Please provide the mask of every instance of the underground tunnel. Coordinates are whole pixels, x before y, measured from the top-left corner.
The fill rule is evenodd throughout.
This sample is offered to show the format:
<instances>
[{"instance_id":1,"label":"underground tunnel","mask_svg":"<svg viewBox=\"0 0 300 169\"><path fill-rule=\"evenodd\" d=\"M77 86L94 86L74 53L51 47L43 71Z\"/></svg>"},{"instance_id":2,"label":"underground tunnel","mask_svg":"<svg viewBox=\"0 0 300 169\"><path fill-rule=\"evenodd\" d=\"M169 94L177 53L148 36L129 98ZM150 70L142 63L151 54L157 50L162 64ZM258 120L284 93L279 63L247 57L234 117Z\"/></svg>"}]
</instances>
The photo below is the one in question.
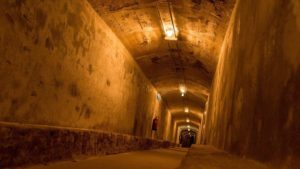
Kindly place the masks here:
<instances>
[{"instance_id":1,"label":"underground tunnel","mask_svg":"<svg viewBox=\"0 0 300 169\"><path fill-rule=\"evenodd\" d=\"M0 0L0 169L9 168L46 169L84 168L105 169L127 168L138 169L300 169L300 0L118 0Z\"/></svg>"}]
</instances>

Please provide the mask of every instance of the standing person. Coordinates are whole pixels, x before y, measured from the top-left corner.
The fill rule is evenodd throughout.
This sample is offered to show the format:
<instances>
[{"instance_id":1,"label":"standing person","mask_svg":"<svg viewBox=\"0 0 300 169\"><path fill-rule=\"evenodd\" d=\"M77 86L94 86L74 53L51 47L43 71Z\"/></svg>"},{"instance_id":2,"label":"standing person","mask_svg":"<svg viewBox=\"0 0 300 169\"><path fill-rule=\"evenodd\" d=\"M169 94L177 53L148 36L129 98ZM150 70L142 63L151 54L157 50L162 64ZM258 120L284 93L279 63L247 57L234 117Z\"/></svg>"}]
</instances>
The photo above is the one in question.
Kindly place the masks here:
<instances>
[{"instance_id":1,"label":"standing person","mask_svg":"<svg viewBox=\"0 0 300 169\"><path fill-rule=\"evenodd\" d=\"M159 122L158 116L155 116L155 117L152 122L152 139L154 139L154 135L156 134L157 139L158 137L157 131L158 127L158 120Z\"/></svg>"}]
</instances>

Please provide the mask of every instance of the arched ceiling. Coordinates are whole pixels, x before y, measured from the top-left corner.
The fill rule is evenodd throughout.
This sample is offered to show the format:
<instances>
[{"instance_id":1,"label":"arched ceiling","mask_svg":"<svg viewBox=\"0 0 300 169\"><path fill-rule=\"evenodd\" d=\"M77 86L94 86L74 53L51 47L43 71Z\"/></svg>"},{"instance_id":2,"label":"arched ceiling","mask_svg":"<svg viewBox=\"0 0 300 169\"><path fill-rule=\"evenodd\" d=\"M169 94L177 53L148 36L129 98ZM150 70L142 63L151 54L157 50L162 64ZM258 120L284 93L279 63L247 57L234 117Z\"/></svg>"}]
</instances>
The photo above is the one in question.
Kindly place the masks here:
<instances>
[{"instance_id":1,"label":"arched ceiling","mask_svg":"<svg viewBox=\"0 0 300 169\"><path fill-rule=\"evenodd\" d=\"M178 78L179 79L168 79L162 80L154 84L159 89L161 94L163 95L168 93L170 92L179 93L178 88L179 87L178 84L182 83L182 79ZM185 85L188 90L187 91L188 93L192 93L194 95L207 98L207 96L209 93L209 89L196 82L185 80Z\"/></svg>"},{"instance_id":2,"label":"arched ceiling","mask_svg":"<svg viewBox=\"0 0 300 169\"><path fill-rule=\"evenodd\" d=\"M172 99L168 100L168 107L171 114L174 112L182 112L183 114L187 114L191 112L195 113L202 114L203 111L204 113L204 107L201 107L201 103L195 102L196 101L191 101L181 100L180 96L179 99ZM185 112L185 108L188 108L188 112Z\"/></svg>"},{"instance_id":3,"label":"arched ceiling","mask_svg":"<svg viewBox=\"0 0 300 169\"><path fill-rule=\"evenodd\" d=\"M223 41L228 22L235 0L132 0L88 0L94 9L107 24L116 34L131 53L146 75L151 81L167 104L169 111L173 114L180 113L183 115L174 117L184 120L186 116L184 111L184 107L188 107L191 113L200 114L204 111L218 59L218 54ZM164 40L166 33L163 27L164 21L162 13L166 12L164 6L166 3L169 7L167 11L172 18L176 31L178 31L177 40L173 41ZM187 89L186 95L181 97L179 91L179 84L184 84Z\"/></svg>"},{"instance_id":4,"label":"arched ceiling","mask_svg":"<svg viewBox=\"0 0 300 169\"><path fill-rule=\"evenodd\" d=\"M178 126L178 130L179 134L181 131L191 129L189 130L196 132L194 133L198 133L199 129L192 126L189 128L186 126Z\"/></svg>"},{"instance_id":5,"label":"arched ceiling","mask_svg":"<svg viewBox=\"0 0 300 169\"><path fill-rule=\"evenodd\" d=\"M191 108L190 106L189 111L188 113L183 111L185 110L180 106L176 107L174 107L171 109L168 110L172 113L170 114L179 113L186 114L190 113L197 114L200 116L204 113L198 108L193 108L193 107Z\"/></svg>"},{"instance_id":6,"label":"arched ceiling","mask_svg":"<svg viewBox=\"0 0 300 169\"><path fill-rule=\"evenodd\" d=\"M177 121L181 120L185 120L189 119L191 121L198 122L196 123L201 123L202 119L202 116L198 116L197 114L188 113L190 114L182 113L176 113L172 114L172 120Z\"/></svg>"},{"instance_id":7,"label":"arched ceiling","mask_svg":"<svg viewBox=\"0 0 300 169\"><path fill-rule=\"evenodd\" d=\"M178 92L178 88L177 90L174 90L162 95L162 96L167 102L169 108L171 109L173 105L175 107L178 105L183 106L180 104L186 104L184 105L188 106L187 104L193 105L194 106L198 108L196 109L203 110L205 109L206 99L207 101L207 96L200 94L202 95L196 95L190 92L187 92L185 95L185 97L180 97L180 93Z\"/></svg>"},{"instance_id":8,"label":"arched ceiling","mask_svg":"<svg viewBox=\"0 0 300 169\"><path fill-rule=\"evenodd\" d=\"M177 128L180 126L192 126L190 127L198 128L199 130L200 124L198 122L194 122L192 121L188 123L185 121L179 120L181 121L176 121L175 126Z\"/></svg>"}]
</instances>

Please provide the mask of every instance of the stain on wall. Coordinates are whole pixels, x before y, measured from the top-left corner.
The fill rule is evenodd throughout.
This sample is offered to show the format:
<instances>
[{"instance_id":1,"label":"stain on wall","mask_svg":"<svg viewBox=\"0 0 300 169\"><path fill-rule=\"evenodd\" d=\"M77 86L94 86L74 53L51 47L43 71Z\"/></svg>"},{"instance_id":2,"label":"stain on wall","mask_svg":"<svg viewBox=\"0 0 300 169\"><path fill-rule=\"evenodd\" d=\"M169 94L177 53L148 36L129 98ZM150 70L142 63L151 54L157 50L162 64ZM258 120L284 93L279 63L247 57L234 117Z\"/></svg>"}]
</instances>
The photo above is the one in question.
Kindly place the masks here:
<instances>
[{"instance_id":1,"label":"stain on wall","mask_svg":"<svg viewBox=\"0 0 300 169\"><path fill-rule=\"evenodd\" d=\"M300 50L299 46L300 42L300 27L299 23L300 15L300 7L297 0L277 1L244 0L237 2L223 45L213 85L213 90L210 96L209 106L207 114L206 135L206 142L234 153L246 157L250 157L269 164L274 168L297 169L300 165L300 94Z\"/></svg>"},{"instance_id":2,"label":"stain on wall","mask_svg":"<svg viewBox=\"0 0 300 169\"><path fill-rule=\"evenodd\" d=\"M15 1L5 0L0 2L0 82L0 121L68 127L95 129L136 135L144 137L151 137L151 124L154 114L164 117L165 108L162 102L156 101L156 91L144 75L125 47L93 9L87 1L73 0L46 1L40 0ZM162 139L165 130L161 129L159 135ZM164 128L163 122L160 128Z\"/></svg>"}]
</instances>

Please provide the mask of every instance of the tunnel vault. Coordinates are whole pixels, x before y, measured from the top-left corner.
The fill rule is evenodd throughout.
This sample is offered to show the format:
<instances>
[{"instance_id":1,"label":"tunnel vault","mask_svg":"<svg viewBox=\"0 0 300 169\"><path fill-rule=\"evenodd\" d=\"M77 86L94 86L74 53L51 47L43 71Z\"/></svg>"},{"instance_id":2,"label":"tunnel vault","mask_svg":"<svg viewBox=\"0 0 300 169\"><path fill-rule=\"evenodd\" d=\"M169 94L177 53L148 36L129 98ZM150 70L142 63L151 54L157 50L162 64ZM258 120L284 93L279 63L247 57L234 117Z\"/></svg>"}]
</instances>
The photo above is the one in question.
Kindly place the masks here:
<instances>
[{"instance_id":1,"label":"tunnel vault","mask_svg":"<svg viewBox=\"0 0 300 169\"><path fill-rule=\"evenodd\" d=\"M262 162L274 169L298 169L300 165L300 75L300 0L273 1L251 0L46 0L0 0L0 168L12 168L92 156L178 146L180 131L195 131L197 142L220 148L223 152L204 148L192 148L185 159L191 159L198 164L228 164L245 168L240 163L250 157L254 163ZM223 151L237 155L243 159L237 159ZM202 151L206 151L211 160L207 160Z\"/></svg>"},{"instance_id":2,"label":"tunnel vault","mask_svg":"<svg viewBox=\"0 0 300 169\"><path fill-rule=\"evenodd\" d=\"M235 0L201 0L197 1L187 0L147 0L126 0L110 1L88 0L94 9L120 39L131 53L138 64L160 94L172 116L172 121L177 120L184 120L191 115L183 110L187 108L192 112L192 117L201 116L204 110L218 59L218 53L220 49ZM171 41L165 40L164 23L168 10L171 13L173 26L176 25L176 41ZM187 91L184 97L180 96L179 85L184 85ZM199 125L201 120L198 119L194 121ZM165 10L166 2L170 8Z\"/></svg>"}]
</instances>

